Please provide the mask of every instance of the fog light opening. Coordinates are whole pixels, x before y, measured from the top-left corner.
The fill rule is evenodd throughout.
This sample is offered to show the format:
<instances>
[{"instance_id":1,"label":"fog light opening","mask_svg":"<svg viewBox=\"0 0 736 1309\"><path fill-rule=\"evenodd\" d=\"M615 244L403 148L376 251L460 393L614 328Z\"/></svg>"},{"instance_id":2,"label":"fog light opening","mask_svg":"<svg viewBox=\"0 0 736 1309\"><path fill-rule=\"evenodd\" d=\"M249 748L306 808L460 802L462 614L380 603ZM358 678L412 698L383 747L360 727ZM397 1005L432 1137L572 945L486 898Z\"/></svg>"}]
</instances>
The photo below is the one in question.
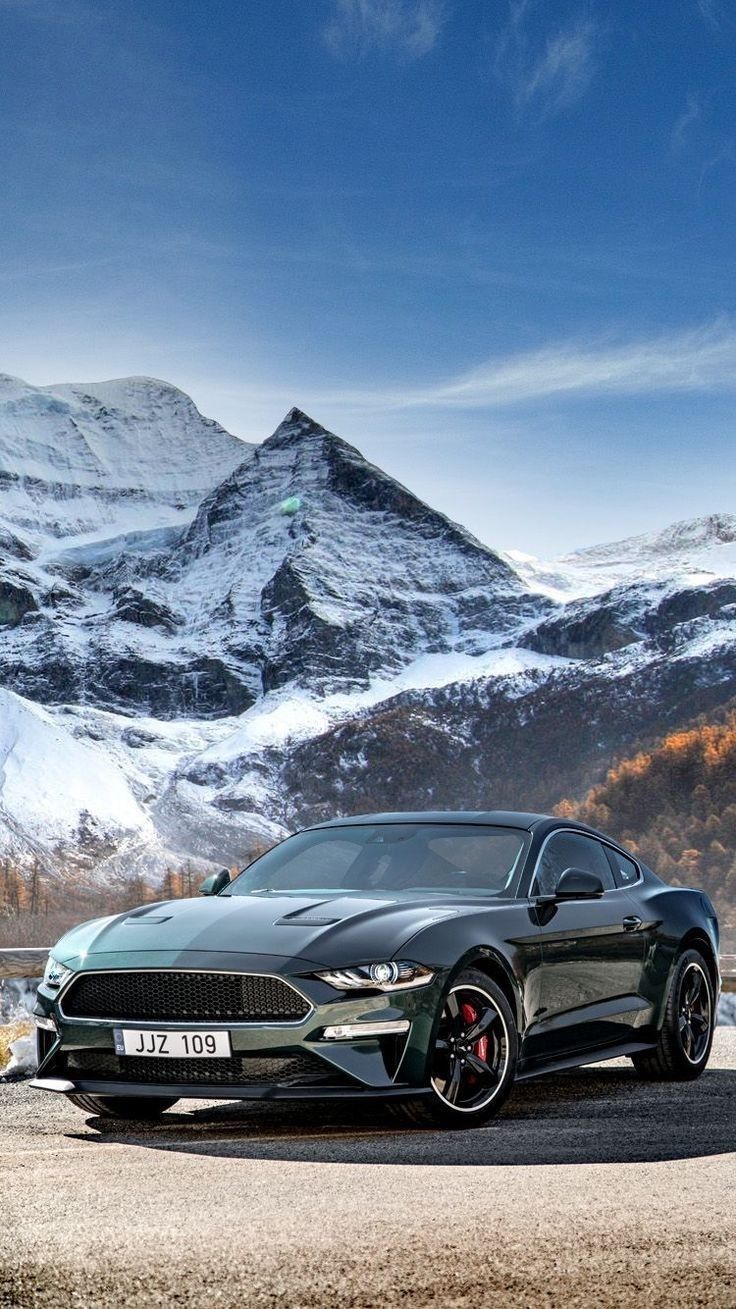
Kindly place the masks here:
<instances>
[{"instance_id":1,"label":"fog light opening","mask_svg":"<svg viewBox=\"0 0 736 1309\"><path fill-rule=\"evenodd\" d=\"M363 1038L375 1038L383 1036L389 1036L404 1035L409 1031L410 1025L409 1019L383 1022L346 1024L325 1027L322 1034L322 1039L331 1041L352 1040Z\"/></svg>"}]
</instances>

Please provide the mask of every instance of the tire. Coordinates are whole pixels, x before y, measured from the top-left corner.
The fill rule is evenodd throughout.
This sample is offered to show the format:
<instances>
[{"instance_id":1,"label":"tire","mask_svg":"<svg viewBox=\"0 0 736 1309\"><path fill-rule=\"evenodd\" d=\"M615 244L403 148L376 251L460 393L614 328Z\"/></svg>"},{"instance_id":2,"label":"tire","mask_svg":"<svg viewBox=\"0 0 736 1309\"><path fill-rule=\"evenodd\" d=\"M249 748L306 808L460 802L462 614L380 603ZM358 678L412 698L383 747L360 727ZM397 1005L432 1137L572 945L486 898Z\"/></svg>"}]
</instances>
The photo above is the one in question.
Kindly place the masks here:
<instances>
[{"instance_id":1,"label":"tire","mask_svg":"<svg viewBox=\"0 0 736 1309\"><path fill-rule=\"evenodd\" d=\"M514 1081L518 1051L518 1033L513 1013L506 997L497 984L482 972L469 967L455 977L443 999L430 1053L430 1079L432 1094L418 1099L392 1105L394 1115L418 1125L463 1128L480 1126L496 1114L508 1096ZM476 1040L467 1040L473 1032Z\"/></svg>"},{"instance_id":2,"label":"tire","mask_svg":"<svg viewBox=\"0 0 736 1309\"><path fill-rule=\"evenodd\" d=\"M686 949L677 960L671 980L664 1018L657 1045L654 1049L631 1056L636 1071L643 1078L652 1080L690 1081L700 1076L706 1067L711 1048L715 1023L715 1009L712 981L704 956L697 949Z\"/></svg>"},{"instance_id":3,"label":"tire","mask_svg":"<svg viewBox=\"0 0 736 1309\"><path fill-rule=\"evenodd\" d=\"M102 1096L86 1094L68 1094L67 1099L84 1112L99 1116L142 1121L154 1120L160 1116L177 1102L176 1098L121 1096Z\"/></svg>"}]
</instances>

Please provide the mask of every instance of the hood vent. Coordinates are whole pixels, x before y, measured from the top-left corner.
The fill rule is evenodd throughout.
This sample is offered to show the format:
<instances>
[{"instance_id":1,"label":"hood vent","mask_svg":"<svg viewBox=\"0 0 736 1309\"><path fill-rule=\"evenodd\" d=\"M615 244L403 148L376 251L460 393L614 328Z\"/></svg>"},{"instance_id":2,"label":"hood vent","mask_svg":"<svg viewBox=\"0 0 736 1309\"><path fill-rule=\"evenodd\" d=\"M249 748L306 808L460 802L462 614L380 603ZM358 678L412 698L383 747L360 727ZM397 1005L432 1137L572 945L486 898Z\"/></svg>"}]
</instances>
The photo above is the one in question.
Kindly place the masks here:
<instances>
[{"instance_id":1,"label":"hood vent","mask_svg":"<svg viewBox=\"0 0 736 1309\"><path fill-rule=\"evenodd\" d=\"M276 921L275 925L280 926L282 925L289 926L316 925L321 926L332 925L341 921L339 918L319 916L304 913L304 914L289 915Z\"/></svg>"},{"instance_id":2,"label":"hood vent","mask_svg":"<svg viewBox=\"0 0 736 1309\"><path fill-rule=\"evenodd\" d=\"M144 916L131 915L124 920L124 925L134 925L138 926L152 924L160 924L170 920L171 915L159 916L148 915Z\"/></svg>"}]
</instances>

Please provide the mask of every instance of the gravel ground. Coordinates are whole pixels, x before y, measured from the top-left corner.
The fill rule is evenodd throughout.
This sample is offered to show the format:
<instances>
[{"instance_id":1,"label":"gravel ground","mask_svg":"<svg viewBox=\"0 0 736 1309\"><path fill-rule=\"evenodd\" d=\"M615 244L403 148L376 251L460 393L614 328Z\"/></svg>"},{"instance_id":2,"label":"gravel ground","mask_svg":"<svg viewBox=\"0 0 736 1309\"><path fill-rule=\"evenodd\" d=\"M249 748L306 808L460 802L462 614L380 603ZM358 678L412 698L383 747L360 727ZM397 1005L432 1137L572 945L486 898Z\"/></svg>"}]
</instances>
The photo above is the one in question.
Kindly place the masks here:
<instances>
[{"instance_id":1,"label":"gravel ground","mask_svg":"<svg viewBox=\"0 0 736 1309\"><path fill-rule=\"evenodd\" d=\"M397 1128L382 1113L314 1106L245 1106L188 1102L183 1113L170 1111L160 1126L120 1125L83 1115L62 1099L14 1083L0 1087L0 1306L102 1309L290 1307L324 1309L520 1307L526 1309L736 1306L736 1206L733 1193L736 1138L736 1030L719 1029L709 1070L696 1084L640 1084L626 1061L519 1086L498 1121L483 1130L445 1133Z\"/></svg>"}]
</instances>

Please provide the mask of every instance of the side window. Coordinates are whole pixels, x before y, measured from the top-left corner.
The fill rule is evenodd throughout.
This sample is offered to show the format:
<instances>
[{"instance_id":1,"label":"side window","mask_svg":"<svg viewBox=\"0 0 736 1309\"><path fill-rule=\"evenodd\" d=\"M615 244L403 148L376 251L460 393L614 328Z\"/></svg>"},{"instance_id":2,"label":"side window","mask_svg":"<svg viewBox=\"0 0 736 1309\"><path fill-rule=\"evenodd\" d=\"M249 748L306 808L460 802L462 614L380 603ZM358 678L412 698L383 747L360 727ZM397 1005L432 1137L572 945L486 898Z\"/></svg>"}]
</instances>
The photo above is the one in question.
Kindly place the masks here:
<instances>
[{"instance_id":1,"label":"side window","mask_svg":"<svg viewBox=\"0 0 736 1309\"><path fill-rule=\"evenodd\" d=\"M617 850L606 846L606 852L612 867L615 882L617 886L622 887L630 886L638 880L639 874L637 866L635 862Z\"/></svg>"},{"instance_id":2,"label":"side window","mask_svg":"<svg viewBox=\"0 0 736 1309\"><path fill-rule=\"evenodd\" d=\"M613 873L604 848L598 841L581 833L569 832L560 832L552 835L545 845L536 869L531 894L553 894L562 873L572 867L598 874L606 891L614 888Z\"/></svg>"}]
</instances>

